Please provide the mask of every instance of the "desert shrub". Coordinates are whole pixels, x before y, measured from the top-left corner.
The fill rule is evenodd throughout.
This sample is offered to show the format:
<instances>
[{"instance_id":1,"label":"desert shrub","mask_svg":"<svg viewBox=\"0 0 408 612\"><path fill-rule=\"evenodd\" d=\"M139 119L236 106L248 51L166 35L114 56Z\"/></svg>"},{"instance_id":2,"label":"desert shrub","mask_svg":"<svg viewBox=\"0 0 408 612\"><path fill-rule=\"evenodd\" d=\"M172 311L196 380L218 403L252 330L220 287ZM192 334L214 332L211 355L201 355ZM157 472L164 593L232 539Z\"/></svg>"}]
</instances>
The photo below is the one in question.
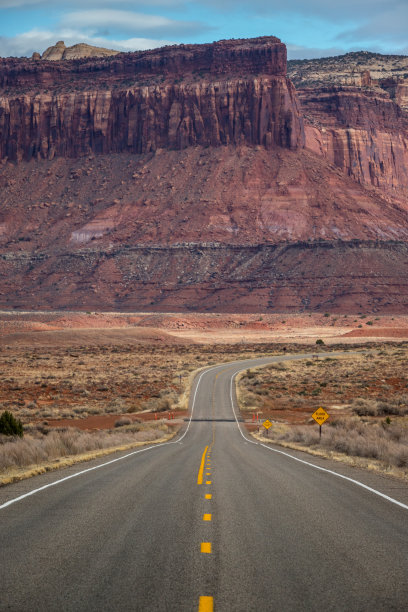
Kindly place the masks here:
<instances>
[{"instance_id":1,"label":"desert shrub","mask_svg":"<svg viewBox=\"0 0 408 612\"><path fill-rule=\"evenodd\" d=\"M0 434L8 436L16 436L23 437L23 427L22 422L14 417L12 413L8 411L4 411L0 417Z\"/></svg>"},{"instance_id":2,"label":"desert shrub","mask_svg":"<svg viewBox=\"0 0 408 612\"><path fill-rule=\"evenodd\" d=\"M159 412L168 411L172 409L172 406L170 400L166 398L162 398L157 404L157 411Z\"/></svg>"},{"instance_id":3,"label":"desert shrub","mask_svg":"<svg viewBox=\"0 0 408 612\"><path fill-rule=\"evenodd\" d=\"M0 436L0 472L13 468L34 465L66 456L81 454L101 449L114 447L139 441L142 442L161 438L169 429L165 427L140 429L141 425L134 425L136 429L132 430L133 425L128 425L129 429L114 431L100 431L92 433L81 431L73 428L57 431L48 431L47 435L42 435L37 431L37 437L13 438Z\"/></svg>"},{"instance_id":4,"label":"desert shrub","mask_svg":"<svg viewBox=\"0 0 408 612\"><path fill-rule=\"evenodd\" d=\"M378 409L376 400L361 398L355 398L352 403L352 411L359 416L378 416Z\"/></svg>"},{"instance_id":5,"label":"desert shrub","mask_svg":"<svg viewBox=\"0 0 408 612\"><path fill-rule=\"evenodd\" d=\"M316 345L323 345L325 344L323 340L321 339L317 339L316 341Z\"/></svg>"},{"instance_id":6,"label":"desert shrub","mask_svg":"<svg viewBox=\"0 0 408 612\"><path fill-rule=\"evenodd\" d=\"M269 367L269 369L271 369L279 371L283 371L287 370L287 366L283 363L282 362L278 362L276 363L272 363Z\"/></svg>"},{"instance_id":7,"label":"desert shrub","mask_svg":"<svg viewBox=\"0 0 408 612\"><path fill-rule=\"evenodd\" d=\"M404 395L401 397L386 401L361 398L354 399L352 403L352 411L359 416L385 416L389 415L400 416L408 415L408 404Z\"/></svg>"},{"instance_id":8,"label":"desert shrub","mask_svg":"<svg viewBox=\"0 0 408 612\"><path fill-rule=\"evenodd\" d=\"M120 427L127 425L130 425L132 422L130 418L126 417L121 417L114 423L115 428Z\"/></svg>"},{"instance_id":9,"label":"desert shrub","mask_svg":"<svg viewBox=\"0 0 408 612\"><path fill-rule=\"evenodd\" d=\"M360 421L338 419L335 426L324 426L321 441L319 437L318 428L314 426L299 426L288 428L277 436L276 440L292 441L307 446L318 445L351 456L380 460L385 466L393 466L404 468L408 467L408 430L396 424L387 425L383 423L364 423Z\"/></svg>"}]
</instances>

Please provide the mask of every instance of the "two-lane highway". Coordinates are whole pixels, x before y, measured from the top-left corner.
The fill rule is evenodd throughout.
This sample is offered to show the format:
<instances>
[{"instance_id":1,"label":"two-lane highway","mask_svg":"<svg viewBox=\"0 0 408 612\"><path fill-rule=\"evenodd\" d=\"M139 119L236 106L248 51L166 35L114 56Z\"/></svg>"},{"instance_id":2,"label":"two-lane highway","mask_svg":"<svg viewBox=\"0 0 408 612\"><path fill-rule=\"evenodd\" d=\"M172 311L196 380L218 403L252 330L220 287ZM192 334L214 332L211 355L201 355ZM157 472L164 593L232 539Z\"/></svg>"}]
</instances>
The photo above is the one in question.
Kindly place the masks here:
<instances>
[{"instance_id":1,"label":"two-lane highway","mask_svg":"<svg viewBox=\"0 0 408 612\"><path fill-rule=\"evenodd\" d=\"M231 611L264 610L406 610L408 603L408 486L374 475L275 447L268 448L248 438L236 419L233 378L242 369L292 356L222 364L204 372L196 379L191 396L191 420L177 439L161 446L135 451L115 461L100 461L96 470L81 466L0 489L0 610L90 610Z\"/></svg>"}]
</instances>

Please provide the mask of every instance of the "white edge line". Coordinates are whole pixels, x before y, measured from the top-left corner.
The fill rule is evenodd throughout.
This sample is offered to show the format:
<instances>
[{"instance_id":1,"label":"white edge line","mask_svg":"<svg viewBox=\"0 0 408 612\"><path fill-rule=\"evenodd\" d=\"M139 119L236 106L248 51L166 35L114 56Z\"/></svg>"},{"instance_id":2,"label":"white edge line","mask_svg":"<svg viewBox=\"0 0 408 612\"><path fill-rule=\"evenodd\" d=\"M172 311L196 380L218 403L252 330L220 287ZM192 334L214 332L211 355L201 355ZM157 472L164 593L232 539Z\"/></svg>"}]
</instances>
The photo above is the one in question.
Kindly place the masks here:
<instances>
[{"instance_id":1,"label":"white edge line","mask_svg":"<svg viewBox=\"0 0 408 612\"><path fill-rule=\"evenodd\" d=\"M408 511L408 505L405 504L359 481L323 467L319 466L307 461L303 460L283 451L272 448L265 444L256 442L249 439L244 435L238 421L234 406L233 391L233 382L236 376L240 372L236 372L231 376L230 383L230 391L231 405L238 428L241 435L246 441L263 447L270 451L280 454L306 465L348 481L367 490L376 495L381 497L394 504Z\"/></svg>"},{"instance_id":2,"label":"white edge line","mask_svg":"<svg viewBox=\"0 0 408 612\"><path fill-rule=\"evenodd\" d=\"M260 446L262 446L270 451L283 455L301 463L319 470L333 475L357 485L407 510L408 510L408 505L405 504L371 487L359 481L323 467L314 464L296 457L288 453L270 447L270 446L260 443Z\"/></svg>"},{"instance_id":3,"label":"white edge line","mask_svg":"<svg viewBox=\"0 0 408 612\"><path fill-rule=\"evenodd\" d=\"M258 445L258 442L253 441L246 437L242 431L242 430L238 421L236 413L234 408L233 389L233 382L238 372L236 372L231 376L230 381L230 394L231 404L233 412L239 431L241 435L246 441L256 445Z\"/></svg>"},{"instance_id":4,"label":"white edge line","mask_svg":"<svg viewBox=\"0 0 408 612\"><path fill-rule=\"evenodd\" d=\"M177 444L181 442L189 430L192 420L198 389L202 378L205 374L220 368L224 368L226 364L220 364L206 370L201 373L198 379L193 398L190 417L187 427L183 435L177 440L162 443L131 452L123 456L93 467L85 469L58 480L54 481L8 501L0 506L0 510L39 492L86 473L96 470L125 459L129 457L149 450L161 448L166 445ZM244 435L239 424L235 411L232 392L232 388L233 380L240 370L231 376L230 396L231 394L231 403L237 425L242 437L248 442L258 445L258 443L251 440ZM408 507L395 500L392 501L408 509ZM378 494L391 500L393 498L388 498L377 491ZM319 469L324 469L313 465L314 464L308 464ZM357 483L366 488L370 489L361 483ZM232 365L238 362L237 361L227 364ZM301 461L290 455L287 455L294 459ZM340 476L334 472L331 473Z\"/></svg>"}]
</instances>

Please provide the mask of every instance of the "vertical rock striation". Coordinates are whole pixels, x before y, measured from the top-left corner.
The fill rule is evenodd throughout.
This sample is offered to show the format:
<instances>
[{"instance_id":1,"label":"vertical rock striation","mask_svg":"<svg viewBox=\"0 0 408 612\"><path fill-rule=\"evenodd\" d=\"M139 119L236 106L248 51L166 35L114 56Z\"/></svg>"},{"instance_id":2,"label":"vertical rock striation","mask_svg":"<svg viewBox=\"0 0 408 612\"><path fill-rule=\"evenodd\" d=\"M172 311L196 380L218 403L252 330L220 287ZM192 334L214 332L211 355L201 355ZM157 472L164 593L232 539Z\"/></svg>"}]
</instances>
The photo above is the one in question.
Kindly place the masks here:
<instances>
[{"instance_id":1,"label":"vertical rock striation","mask_svg":"<svg viewBox=\"0 0 408 612\"><path fill-rule=\"evenodd\" d=\"M247 144L295 149L304 146L304 134L295 90L286 75L286 47L274 37L250 41L221 42L213 45L185 46L139 54L127 54L111 59L46 64L25 60L23 64L6 62L0 67L0 80L3 84L3 93L0 97L0 159L25 160L38 156L51 159L55 156L76 157L90 153L134 152L143 153L163 148L180 149L194 145L210 146ZM38 92L33 91L40 82L47 84Z\"/></svg>"},{"instance_id":2,"label":"vertical rock striation","mask_svg":"<svg viewBox=\"0 0 408 612\"><path fill-rule=\"evenodd\" d=\"M389 197L408 201L408 115L400 105L387 94L376 91L366 92L353 88L324 88L312 90L308 89L300 90L299 94L305 119L306 147L324 157L351 177L362 184L377 187ZM398 94L402 100L405 91L401 88Z\"/></svg>"}]
</instances>

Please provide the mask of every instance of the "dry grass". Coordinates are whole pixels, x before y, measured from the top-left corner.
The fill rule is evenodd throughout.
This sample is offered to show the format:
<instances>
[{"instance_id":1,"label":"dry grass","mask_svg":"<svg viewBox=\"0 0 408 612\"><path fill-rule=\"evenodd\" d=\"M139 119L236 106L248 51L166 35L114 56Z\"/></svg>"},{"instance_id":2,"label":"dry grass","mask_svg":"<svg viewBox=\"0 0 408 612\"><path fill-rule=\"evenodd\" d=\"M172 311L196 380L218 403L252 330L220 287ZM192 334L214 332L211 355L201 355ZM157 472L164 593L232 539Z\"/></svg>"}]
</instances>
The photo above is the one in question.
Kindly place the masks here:
<instances>
[{"instance_id":1,"label":"dry grass","mask_svg":"<svg viewBox=\"0 0 408 612\"><path fill-rule=\"evenodd\" d=\"M408 355L408 345L386 346L372 354L352 356L340 360L329 358L277 364L264 368L243 373L238 383L238 397L242 413L248 418L255 411L263 418L269 418L274 424L269 433L269 439L278 443L298 445L312 449L375 460L385 467L395 467L408 474L408 375L406 366ZM324 407L331 417L323 427L323 436L319 442L319 430L310 415L320 406Z\"/></svg>"},{"instance_id":2,"label":"dry grass","mask_svg":"<svg viewBox=\"0 0 408 612\"><path fill-rule=\"evenodd\" d=\"M265 411L271 410L293 411L298 409L310 414L319 406L337 411L341 407L347 412L351 405L357 408L359 400L366 400L376 406L380 414L387 414L385 404L389 405L390 414L403 414L403 406L407 404L408 390L408 375L406 366L408 355L408 344L397 347L388 347L373 354L349 356L345 359L337 359L329 358L297 361L271 365L263 369L246 372L240 379L240 392L244 409L258 408Z\"/></svg>"},{"instance_id":3,"label":"dry grass","mask_svg":"<svg viewBox=\"0 0 408 612\"><path fill-rule=\"evenodd\" d=\"M378 460L386 467L408 468L408 427L397 423L386 424L373 422L369 423L354 419L336 421L323 427L323 434L320 440L318 426L297 426L281 428L280 432L270 432L269 439L278 442L292 442L299 445L333 451L355 457L361 457Z\"/></svg>"},{"instance_id":4,"label":"dry grass","mask_svg":"<svg viewBox=\"0 0 408 612\"><path fill-rule=\"evenodd\" d=\"M265 348L258 345L209 347L176 345L122 345L105 345L23 349L13 346L0 349L0 411L9 410L24 423L25 435L22 441L3 438L0 442L0 474L51 463L54 470L59 460L61 466L67 463L60 458L86 457L125 445L139 444L145 440L153 441L165 435L168 430L156 429L153 422L143 423L144 413L137 418L133 413L169 411L173 408L187 409L190 386L195 372L201 368L216 363L265 354ZM66 427L66 420L80 419L81 427L86 418L95 415L118 415L109 426L113 429L94 432L80 431ZM57 427L52 428L48 421L56 421ZM65 420L64 428L57 424ZM39 470L30 468L33 474Z\"/></svg>"},{"instance_id":5,"label":"dry grass","mask_svg":"<svg viewBox=\"0 0 408 612\"><path fill-rule=\"evenodd\" d=\"M186 409L192 374L198 369L214 363L263 354L264 348L257 345L250 345L245 348L225 345L218 347L210 346L202 347L194 345L163 345L119 345L68 347L21 349L17 347L8 347L0 351L0 411L9 410L26 425L46 419L62 419L85 418L90 415L135 413L146 410L159 412L175 408Z\"/></svg>"},{"instance_id":6,"label":"dry grass","mask_svg":"<svg viewBox=\"0 0 408 612\"><path fill-rule=\"evenodd\" d=\"M169 433L169 429L165 424L158 427L144 427L135 432L130 430L124 431L101 431L92 433L80 431L72 428L60 431L51 431L45 435L38 432L25 436L23 439L3 436L0 437L0 474L12 469L38 465L63 457L75 455L82 455L97 450L120 447L136 443L157 440Z\"/></svg>"}]
</instances>

